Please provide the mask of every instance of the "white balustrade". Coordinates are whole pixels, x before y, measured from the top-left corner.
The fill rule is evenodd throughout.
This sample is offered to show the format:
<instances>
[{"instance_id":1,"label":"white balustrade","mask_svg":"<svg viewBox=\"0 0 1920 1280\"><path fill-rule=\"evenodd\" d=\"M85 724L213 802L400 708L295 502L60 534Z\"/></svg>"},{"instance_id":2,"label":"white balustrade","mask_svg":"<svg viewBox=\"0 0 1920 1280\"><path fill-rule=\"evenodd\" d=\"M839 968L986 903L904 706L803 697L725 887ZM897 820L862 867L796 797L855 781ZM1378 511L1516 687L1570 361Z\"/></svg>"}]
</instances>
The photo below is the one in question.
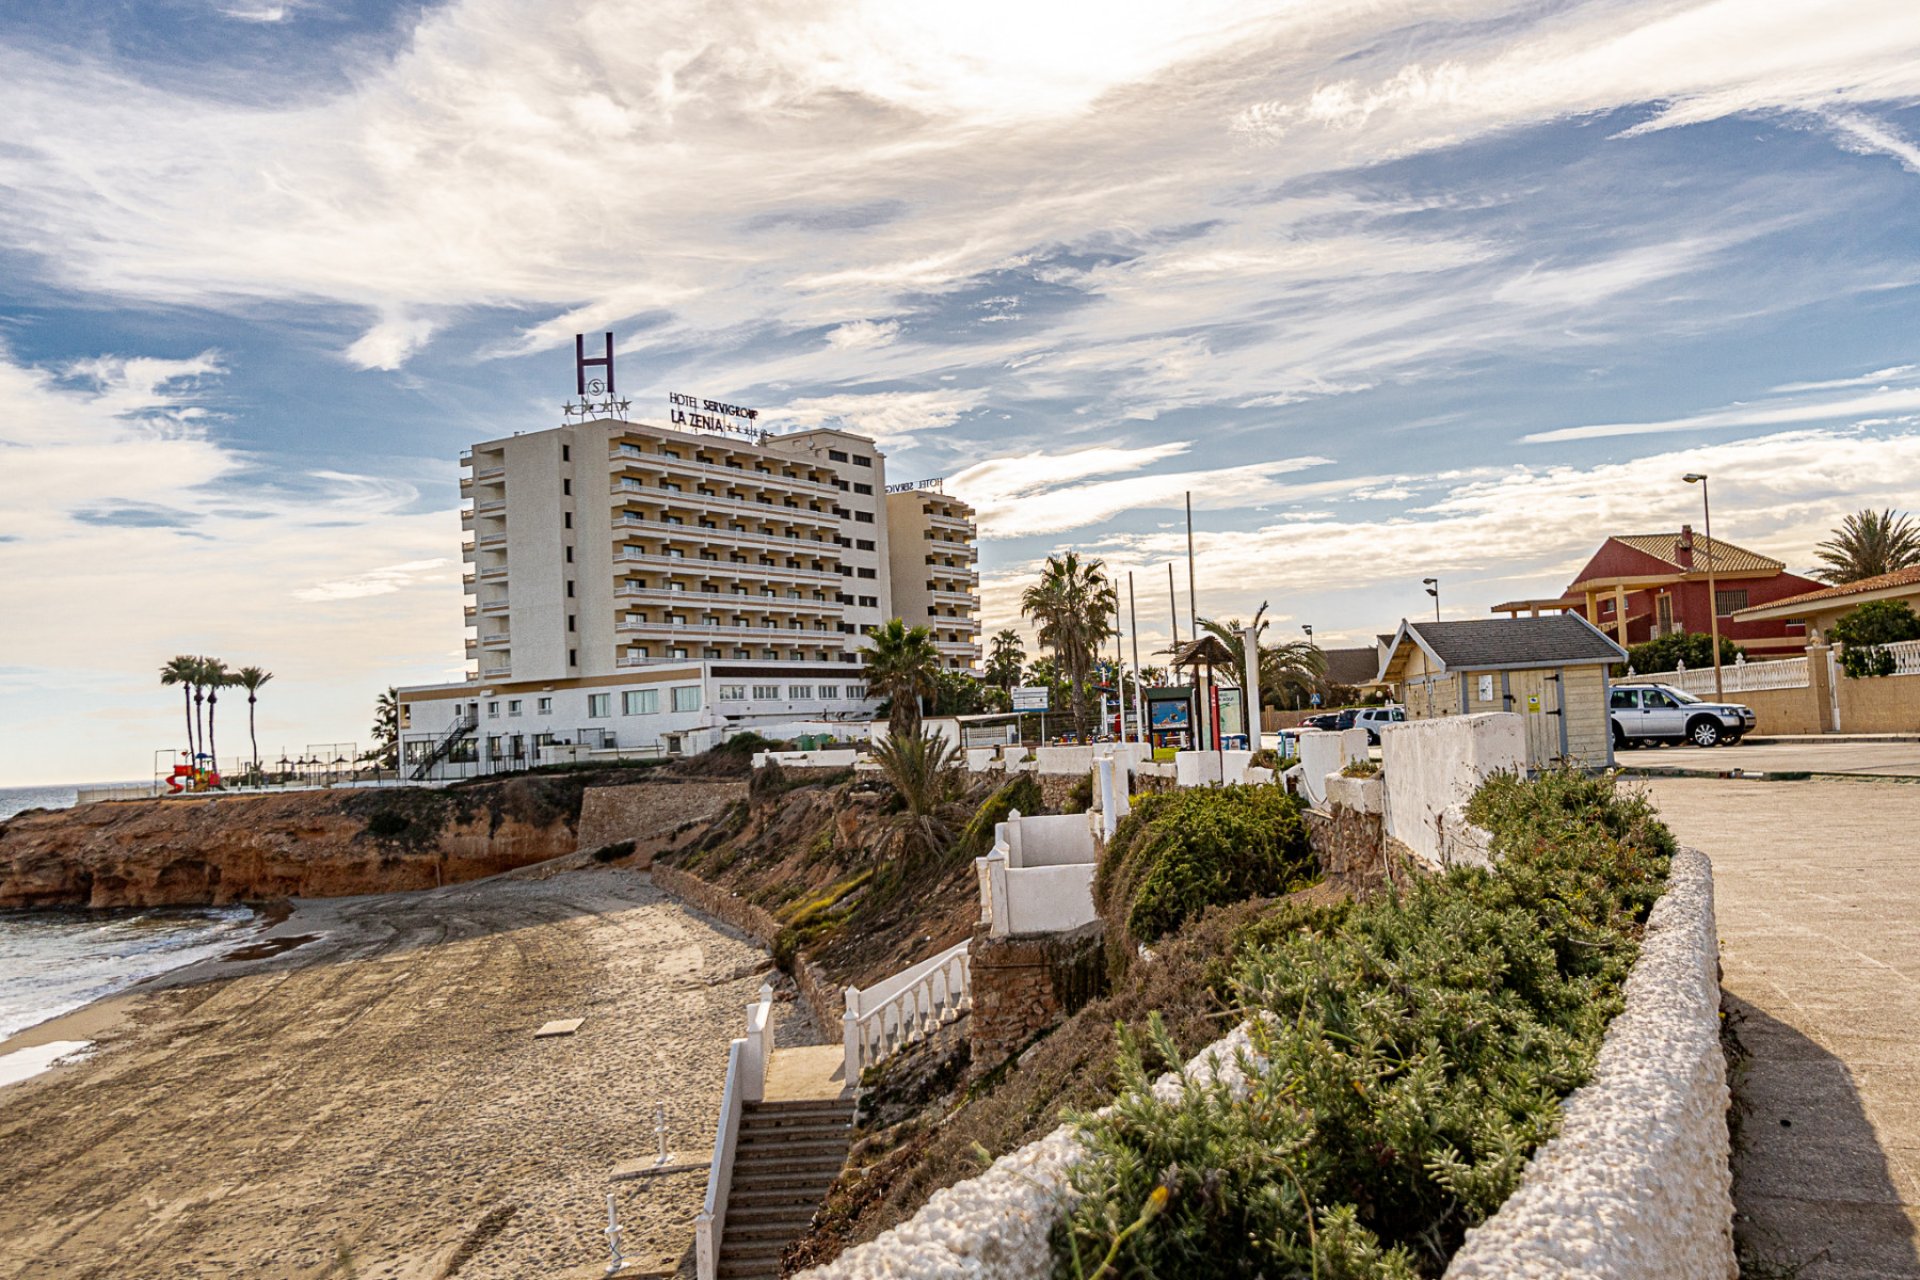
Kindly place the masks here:
<instances>
[{"instance_id":1,"label":"white balustrade","mask_svg":"<svg viewBox=\"0 0 1920 1280\"><path fill-rule=\"evenodd\" d=\"M848 1082L857 1081L861 1072L971 1009L970 973L968 943L964 942L866 989L845 988L846 1010L842 1018Z\"/></svg>"},{"instance_id":2,"label":"white balustrade","mask_svg":"<svg viewBox=\"0 0 1920 1280\"><path fill-rule=\"evenodd\" d=\"M730 1042L726 1076L711 1165L703 1205L696 1215L696 1263L698 1280L715 1280L744 1105L764 1098L767 1071L773 1051L771 986L763 984L757 1001L747 1009L747 1035Z\"/></svg>"},{"instance_id":3,"label":"white balustrade","mask_svg":"<svg viewBox=\"0 0 1920 1280\"><path fill-rule=\"evenodd\" d=\"M1747 663L1743 657L1732 664L1722 663L1721 686L1726 694L1790 688L1805 688L1810 684L1808 658L1804 657ZM1645 674L1633 674L1626 678L1633 682L1648 682L1664 684L1701 697L1712 697L1715 693L1715 675L1710 665L1691 670L1683 666L1673 671ZM1916 662L1920 664L1920 654L1916 654Z\"/></svg>"},{"instance_id":4,"label":"white balustrade","mask_svg":"<svg viewBox=\"0 0 1920 1280\"><path fill-rule=\"evenodd\" d=\"M1883 646L1894 659L1894 675L1920 675L1920 640L1896 642Z\"/></svg>"}]
</instances>

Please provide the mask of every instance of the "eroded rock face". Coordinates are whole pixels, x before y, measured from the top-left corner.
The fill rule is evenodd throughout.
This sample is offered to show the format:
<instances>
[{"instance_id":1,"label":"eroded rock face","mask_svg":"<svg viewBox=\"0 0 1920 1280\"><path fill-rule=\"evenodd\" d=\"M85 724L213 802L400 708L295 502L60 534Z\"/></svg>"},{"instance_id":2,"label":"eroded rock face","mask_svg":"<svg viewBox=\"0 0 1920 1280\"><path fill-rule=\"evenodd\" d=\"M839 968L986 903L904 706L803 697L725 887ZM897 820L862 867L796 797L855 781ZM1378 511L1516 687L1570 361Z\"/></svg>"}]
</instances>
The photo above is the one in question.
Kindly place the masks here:
<instances>
[{"instance_id":1,"label":"eroded rock face","mask_svg":"<svg viewBox=\"0 0 1920 1280\"><path fill-rule=\"evenodd\" d=\"M67 810L28 812L0 825L0 908L60 906L121 907L200 905L411 890L470 880L574 851L578 803L517 803L509 782L460 794L428 791L330 792L100 803Z\"/></svg>"}]
</instances>

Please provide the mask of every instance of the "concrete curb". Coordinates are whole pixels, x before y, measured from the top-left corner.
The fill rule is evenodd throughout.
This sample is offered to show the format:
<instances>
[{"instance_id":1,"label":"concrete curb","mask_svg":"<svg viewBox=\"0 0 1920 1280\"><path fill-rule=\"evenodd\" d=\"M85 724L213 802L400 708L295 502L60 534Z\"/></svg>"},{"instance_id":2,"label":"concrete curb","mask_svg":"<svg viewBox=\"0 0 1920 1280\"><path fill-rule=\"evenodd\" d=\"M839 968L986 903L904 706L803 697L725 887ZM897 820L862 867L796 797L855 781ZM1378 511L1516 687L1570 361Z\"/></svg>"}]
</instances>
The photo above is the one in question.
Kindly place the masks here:
<instances>
[{"instance_id":1,"label":"concrete curb","mask_svg":"<svg viewBox=\"0 0 1920 1280\"><path fill-rule=\"evenodd\" d=\"M1636 1280L1652 1276L1735 1277L1725 1065L1719 1039L1719 976L1711 863L1696 850L1683 850L1674 858L1667 891L1652 910L1641 951L1625 986L1626 1006L1607 1030L1591 1082L1568 1097L1558 1135L1534 1153L1518 1190L1489 1221L1472 1230L1445 1273L1446 1279L1579 1277Z\"/></svg>"}]
</instances>

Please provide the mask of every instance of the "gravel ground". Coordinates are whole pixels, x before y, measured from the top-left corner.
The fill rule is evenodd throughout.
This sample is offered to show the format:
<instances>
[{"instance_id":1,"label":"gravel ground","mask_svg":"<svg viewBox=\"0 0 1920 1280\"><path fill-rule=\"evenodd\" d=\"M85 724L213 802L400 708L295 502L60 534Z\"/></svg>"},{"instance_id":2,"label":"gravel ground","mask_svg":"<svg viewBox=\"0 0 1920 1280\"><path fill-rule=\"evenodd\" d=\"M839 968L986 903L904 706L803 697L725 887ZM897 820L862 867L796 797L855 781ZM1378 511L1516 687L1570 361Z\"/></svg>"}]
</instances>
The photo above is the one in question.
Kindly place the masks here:
<instances>
[{"instance_id":1,"label":"gravel ground","mask_svg":"<svg viewBox=\"0 0 1920 1280\"><path fill-rule=\"evenodd\" d=\"M303 903L273 936L323 936L274 957L184 971L138 1001L91 1059L0 1093L0 1277L308 1278L511 1280L578 1274L604 1259L605 1195L619 1195L629 1255L687 1251L705 1172L609 1185L606 1174L619 1161L653 1154L653 1103L669 1100L671 1149L703 1164L710 1152L729 1040L743 1031L745 1007L766 977L761 949L676 905L632 871L596 869L496 879L445 890ZM547 1019L585 1018L575 1036L536 1041L531 1033ZM783 1004L782 1043L809 1038L794 1004Z\"/></svg>"}]
</instances>

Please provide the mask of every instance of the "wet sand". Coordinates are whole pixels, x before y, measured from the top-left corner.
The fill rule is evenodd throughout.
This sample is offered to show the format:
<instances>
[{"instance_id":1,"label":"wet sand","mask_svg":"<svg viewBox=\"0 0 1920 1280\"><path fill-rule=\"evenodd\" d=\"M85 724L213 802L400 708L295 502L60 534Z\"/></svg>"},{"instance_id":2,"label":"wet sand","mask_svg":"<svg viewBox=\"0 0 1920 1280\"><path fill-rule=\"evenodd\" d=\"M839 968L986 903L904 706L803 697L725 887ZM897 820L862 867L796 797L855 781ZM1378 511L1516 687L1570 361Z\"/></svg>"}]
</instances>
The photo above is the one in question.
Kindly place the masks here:
<instances>
[{"instance_id":1,"label":"wet sand","mask_svg":"<svg viewBox=\"0 0 1920 1280\"><path fill-rule=\"evenodd\" d=\"M339 1278L510 1280L593 1274L605 1260L606 1194L618 1195L628 1254L682 1257L705 1185L704 1169L648 1181L609 1183L615 1164L654 1152L653 1104L669 1102L669 1146L703 1165L711 1146L729 1040L743 1031L744 1010L767 975L764 951L655 891L637 871L549 868L438 891L306 902L262 937L279 943L191 967L21 1034L0 1048L92 1040L91 1055L0 1091L0 1277ZM584 1018L576 1035L536 1041L532 1032L551 1018ZM782 1042L808 1038L796 1004L783 1004Z\"/></svg>"}]
</instances>

